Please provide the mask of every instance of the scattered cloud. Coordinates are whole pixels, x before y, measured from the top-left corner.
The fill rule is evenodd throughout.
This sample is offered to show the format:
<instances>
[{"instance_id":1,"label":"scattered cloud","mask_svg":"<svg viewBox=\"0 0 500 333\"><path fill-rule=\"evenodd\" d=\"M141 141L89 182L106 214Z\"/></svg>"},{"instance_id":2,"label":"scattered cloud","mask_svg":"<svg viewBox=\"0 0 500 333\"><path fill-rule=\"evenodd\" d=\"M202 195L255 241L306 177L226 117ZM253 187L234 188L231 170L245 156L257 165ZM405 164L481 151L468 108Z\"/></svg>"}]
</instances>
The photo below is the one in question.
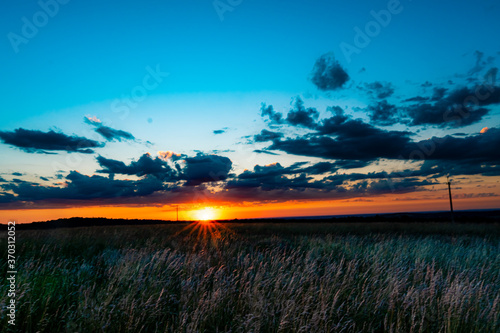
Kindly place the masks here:
<instances>
[{"instance_id":1,"label":"scattered cloud","mask_svg":"<svg viewBox=\"0 0 500 333\"><path fill-rule=\"evenodd\" d=\"M468 71L467 75L470 76L474 75L482 71L486 66L490 65L494 62L495 58L491 56L490 56L485 59L485 57L484 52L482 52L477 50L474 52L475 62L475 63L473 67Z\"/></svg>"},{"instance_id":2,"label":"scattered cloud","mask_svg":"<svg viewBox=\"0 0 500 333\"><path fill-rule=\"evenodd\" d=\"M93 149L103 147L104 144L96 141L74 135L70 136L63 133L59 133L52 130L45 132L37 130L30 130L19 128L11 132L5 131L0 131L0 139L6 144L17 147L28 153L49 153L53 151L58 151L75 152L89 154L94 153Z\"/></svg>"},{"instance_id":3,"label":"scattered cloud","mask_svg":"<svg viewBox=\"0 0 500 333\"><path fill-rule=\"evenodd\" d=\"M409 98L402 101L402 103L411 102L424 102L429 100L429 97L418 96L414 96L414 97Z\"/></svg>"},{"instance_id":4,"label":"scattered cloud","mask_svg":"<svg viewBox=\"0 0 500 333\"><path fill-rule=\"evenodd\" d=\"M145 196L163 189L161 181L154 177L147 177L136 181L130 180L117 180L110 177L103 177L98 175L88 176L81 174L76 171L72 171L67 175L65 186L61 187L53 186L44 186L36 183L28 182L22 182L15 184L4 185L3 188L11 191L15 193L15 197L9 197L18 201L60 200L83 200L107 198Z\"/></svg>"},{"instance_id":5,"label":"scattered cloud","mask_svg":"<svg viewBox=\"0 0 500 333\"><path fill-rule=\"evenodd\" d=\"M382 100L382 101L370 104L366 109L366 111L369 115L371 122L374 124L382 126L388 126L400 123L401 119L401 114L400 110L394 105L387 102L387 100Z\"/></svg>"},{"instance_id":6,"label":"scattered cloud","mask_svg":"<svg viewBox=\"0 0 500 333\"><path fill-rule=\"evenodd\" d=\"M370 201L369 196L391 193L408 193L428 189L438 183L438 178L446 176L500 176L500 128L486 127L471 134L465 129L451 135L435 136L425 140L416 139L420 130L431 126L435 128L459 128L477 123L492 113L493 106L500 104L500 87L495 86L498 70L482 52L476 51L476 65L468 71L468 76L482 73L488 68L484 83L478 84L478 78L472 78L466 86L456 86L452 81L445 87L440 83L427 81L420 85L418 95L404 99L394 95L395 87L390 82L378 81L357 84L358 89L366 93L366 106L349 108L369 116L370 122L356 117L346 108L335 105L326 108L326 116L313 107L306 107L303 98L293 98L289 111L277 112L272 105L261 104L260 113L267 126L257 134L246 137L251 144L258 143L262 148L252 150L256 153L274 156L285 154L315 158L307 162L297 162L287 166L282 161L264 165L255 164L251 169L236 173L230 158L218 155L231 150L215 150L193 151L190 156L169 151L159 151L156 158L147 153L131 161L123 161L99 156L95 158L100 167L94 175L84 175L74 170L65 175L59 170L53 177L38 177L41 183L31 182L17 178L10 181L0 178L0 203L9 205L15 203L30 205L41 202L87 201L92 202L103 200L116 203L145 202L165 203L191 199L200 195L215 200L282 201L304 199L346 199L350 201ZM46 132L20 129L0 132L0 141L28 152L51 153L59 151L93 153L95 148L103 147L104 143L52 131ZM316 61L310 79L320 91L334 91L345 87L350 77L332 54L325 54ZM105 126L99 118L88 116L84 121L108 141L137 140L131 133ZM396 125L419 126L414 132L391 130L383 127ZM380 165L387 162L403 165L400 169L388 168L382 171ZM493 196L490 193L461 194L461 198ZM216 136L227 132L228 126L212 131ZM49 179L60 179L60 183L48 185ZM21 172L12 172L12 176L23 177Z\"/></svg>"},{"instance_id":7,"label":"scattered cloud","mask_svg":"<svg viewBox=\"0 0 500 333\"><path fill-rule=\"evenodd\" d=\"M483 119L484 116L488 114L490 110L487 106L500 103L500 91L499 87L481 85L479 86L458 88L451 91L445 96L446 89L442 88L434 88L433 102L417 103L404 107L405 114L401 116L410 118L408 124L413 126L426 125L434 125L440 127L462 127L476 123Z\"/></svg>"},{"instance_id":8,"label":"scattered cloud","mask_svg":"<svg viewBox=\"0 0 500 333\"><path fill-rule=\"evenodd\" d=\"M182 171L182 178L187 181L185 186L195 186L202 183L226 180L232 167L232 161L226 157L215 155L207 155L200 153L193 157L187 157L184 159L185 163L185 167Z\"/></svg>"},{"instance_id":9,"label":"scattered cloud","mask_svg":"<svg viewBox=\"0 0 500 333\"><path fill-rule=\"evenodd\" d=\"M154 158L148 153L141 156L137 161L133 161L128 165L121 161L106 158L102 156L98 156L96 159L99 164L103 169L96 172L103 173L115 174L134 175L141 177L146 175L150 175L163 180L174 179L176 172L168 164L168 163L158 157Z\"/></svg>"},{"instance_id":10,"label":"scattered cloud","mask_svg":"<svg viewBox=\"0 0 500 333\"><path fill-rule=\"evenodd\" d=\"M433 101L438 101L442 99L445 95L445 94L448 90L448 88L440 87L436 87L435 86L433 95L431 99Z\"/></svg>"},{"instance_id":11,"label":"scattered cloud","mask_svg":"<svg viewBox=\"0 0 500 333\"><path fill-rule=\"evenodd\" d=\"M294 105L294 108L289 111L286 118L287 123L293 126L301 126L309 128L316 128L316 121L319 116L319 112L314 108L305 108L304 103L300 97L296 97Z\"/></svg>"},{"instance_id":12,"label":"scattered cloud","mask_svg":"<svg viewBox=\"0 0 500 333\"><path fill-rule=\"evenodd\" d=\"M343 67L339 63L335 58L333 53L329 53L323 55L317 59L312 71L311 76L311 80L314 85L320 90L325 91L331 91L336 90L342 88L349 79L349 76Z\"/></svg>"},{"instance_id":13,"label":"scattered cloud","mask_svg":"<svg viewBox=\"0 0 500 333\"><path fill-rule=\"evenodd\" d=\"M214 135L218 135L221 134L226 133L229 128L228 127L224 127L224 128L218 130L214 130L213 133Z\"/></svg>"},{"instance_id":14,"label":"scattered cloud","mask_svg":"<svg viewBox=\"0 0 500 333\"><path fill-rule=\"evenodd\" d=\"M135 138L131 133L121 130L114 129L110 127L103 125L101 120L96 117L90 117L88 116L83 118L86 123L95 127L95 131L109 141L116 141L129 140L133 141Z\"/></svg>"},{"instance_id":15,"label":"scattered cloud","mask_svg":"<svg viewBox=\"0 0 500 333\"><path fill-rule=\"evenodd\" d=\"M272 152L264 150L258 149L257 149L252 152L263 154L273 155L276 156L281 155L273 152Z\"/></svg>"},{"instance_id":16,"label":"scattered cloud","mask_svg":"<svg viewBox=\"0 0 500 333\"><path fill-rule=\"evenodd\" d=\"M387 82L375 81L376 82L369 83L365 83L364 85L364 89L370 94L374 97L378 99L385 99L393 95L394 91L392 84Z\"/></svg>"},{"instance_id":17,"label":"scattered cloud","mask_svg":"<svg viewBox=\"0 0 500 333\"><path fill-rule=\"evenodd\" d=\"M271 123L279 124L283 123L283 114L275 111L272 105L267 106L264 102L261 105L261 115L263 118L267 117Z\"/></svg>"},{"instance_id":18,"label":"scattered cloud","mask_svg":"<svg viewBox=\"0 0 500 333\"><path fill-rule=\"evenodd\" d=\"M281 133L271 131L264 129L260 133L254 136L254 141L257 142L265 142L274 140L283 137L283 134Z\"/></svg>"}]
</instances>

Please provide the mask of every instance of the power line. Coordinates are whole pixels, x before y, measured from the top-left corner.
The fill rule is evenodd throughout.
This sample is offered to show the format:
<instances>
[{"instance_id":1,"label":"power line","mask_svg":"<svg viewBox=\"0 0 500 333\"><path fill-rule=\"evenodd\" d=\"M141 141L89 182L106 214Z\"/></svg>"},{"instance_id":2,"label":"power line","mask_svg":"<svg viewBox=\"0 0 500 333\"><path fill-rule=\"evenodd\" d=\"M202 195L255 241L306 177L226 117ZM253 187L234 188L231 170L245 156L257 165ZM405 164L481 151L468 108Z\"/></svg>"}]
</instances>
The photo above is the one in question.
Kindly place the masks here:
<instances>
[{"instance_id":1,"label":"power line","mask_svg":"<svg viewBox=\"0 0 500 333\"><path fill-rule=\"evenodd\" d=\"M453 223L455 222L454 219L453 205L452 201L451 186L451 182L448 176L447 178L447 182L449 194L450 208L452 224Z\"/></svg>"}]
</instances>

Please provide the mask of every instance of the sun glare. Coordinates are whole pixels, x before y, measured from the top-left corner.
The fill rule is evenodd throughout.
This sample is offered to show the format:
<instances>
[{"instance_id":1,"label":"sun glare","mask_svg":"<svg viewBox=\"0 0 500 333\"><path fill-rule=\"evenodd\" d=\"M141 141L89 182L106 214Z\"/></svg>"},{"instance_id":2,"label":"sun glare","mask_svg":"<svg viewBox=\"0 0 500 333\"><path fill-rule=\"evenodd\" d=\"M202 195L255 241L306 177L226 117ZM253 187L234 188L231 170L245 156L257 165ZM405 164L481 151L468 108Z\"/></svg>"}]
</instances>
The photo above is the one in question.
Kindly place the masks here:
<instances>
[{"instance_id":1,"label":"sun glare","mask_svg":"<svg viewBox=\"0 0 500 333\"><path fill-rule=\"evenodd\" d=\"M196 211L194 215L197 220L203 221L207 221L214 220L216 217L216 213L214 209L207 207L206 208Z\"/></svg>"}]
</instances>

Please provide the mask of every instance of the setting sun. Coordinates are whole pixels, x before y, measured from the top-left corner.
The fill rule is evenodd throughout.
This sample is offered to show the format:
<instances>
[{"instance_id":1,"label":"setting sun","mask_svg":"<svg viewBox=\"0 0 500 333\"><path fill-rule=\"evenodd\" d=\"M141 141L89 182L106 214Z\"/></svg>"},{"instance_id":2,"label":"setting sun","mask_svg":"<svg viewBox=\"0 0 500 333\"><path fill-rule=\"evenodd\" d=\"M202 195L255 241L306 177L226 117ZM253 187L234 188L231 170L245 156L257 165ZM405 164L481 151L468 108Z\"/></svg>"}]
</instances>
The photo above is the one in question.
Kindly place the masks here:
<instances>
[{"instance_id":1,"label":"setting sun","mask_svg":"<svg viewBox=\"0 0 500 333\"><path fill-rule=\"evenodd\" d=\"M216 213L214 209L209 207L205 207L207 208L201 209L199 210L194 212L194 215L197 220L205 221L214 220L216 217Z\"/></svg>"}]
</instances>

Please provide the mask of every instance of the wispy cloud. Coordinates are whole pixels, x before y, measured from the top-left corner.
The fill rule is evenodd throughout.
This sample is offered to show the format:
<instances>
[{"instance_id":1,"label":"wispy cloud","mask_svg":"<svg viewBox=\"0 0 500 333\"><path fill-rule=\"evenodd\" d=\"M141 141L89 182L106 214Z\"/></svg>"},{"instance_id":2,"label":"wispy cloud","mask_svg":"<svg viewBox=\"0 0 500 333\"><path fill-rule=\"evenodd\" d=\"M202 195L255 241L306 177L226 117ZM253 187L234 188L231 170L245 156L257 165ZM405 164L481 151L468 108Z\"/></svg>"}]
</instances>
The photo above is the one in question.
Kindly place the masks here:
<instances>
[{"instance_id":1,"label":"wispy cloud","mask_svg":"<svg viewBox=\"0 0 500 333\"><path fill-rule=\"evenodd\" d=\"M113 141L130 140L132 141L136 139L131 133L121 130L114 129L110 127L103 125L102 121L96 117L85 116L84 120L86 123L95 127L95 131L109 141Z\"/></svg>"}]
</instances>

